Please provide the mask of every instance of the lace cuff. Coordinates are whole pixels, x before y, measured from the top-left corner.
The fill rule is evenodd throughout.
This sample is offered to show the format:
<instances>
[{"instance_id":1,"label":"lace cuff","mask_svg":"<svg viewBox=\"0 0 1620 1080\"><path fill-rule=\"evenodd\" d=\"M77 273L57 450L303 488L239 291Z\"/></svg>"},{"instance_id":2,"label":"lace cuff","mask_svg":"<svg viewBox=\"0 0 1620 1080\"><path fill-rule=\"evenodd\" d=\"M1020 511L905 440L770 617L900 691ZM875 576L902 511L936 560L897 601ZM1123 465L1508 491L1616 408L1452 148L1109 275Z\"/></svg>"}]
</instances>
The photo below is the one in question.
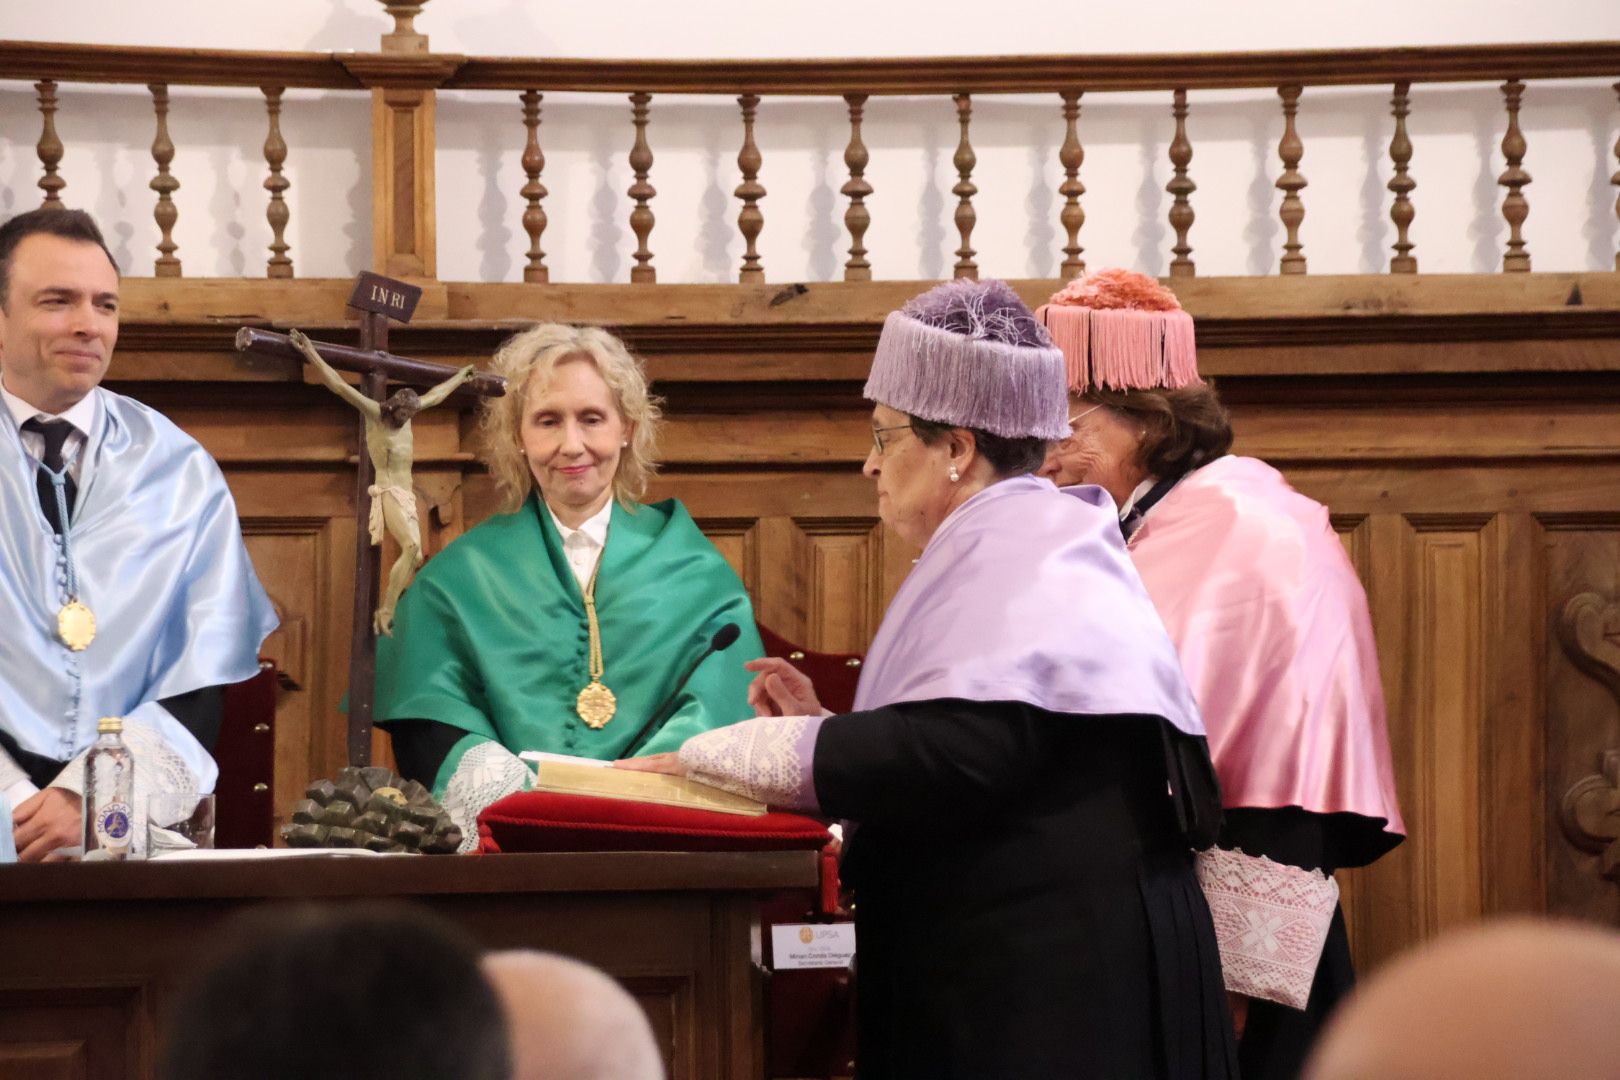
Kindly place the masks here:
<instances>
[{"instance_id":1,"label":"lace cuff","mask_svg":"<svg viewBox=\"0 0 1620 1080\"><path fill-rule=\"evenodd\" d=\"M473 746L464 753L446 784L442 805L454 823L462 829L463 841L458 851L462 853L474 850L478 844L477 817L483 810L505 796L530 789L534 774L510 751L497 742L487 741Z\"/></svg>"},{"instance_id":2,"label":"lace cuff","mask_svg":"<svg viewBox=\"0 0 1620 1080\"><path fill-rule=\"evenodd\" d=\"M184 760L155 728L143 722L125 718L121 739L134 758L132 823L133 851L139 855L145 848L148 798L154 793L170 793L191 796L198 795L199 780ZM91 750L87 749L68 763L49 786L68 790L83 799L86 760Z\"/></svg>"},{"instance_id":3,"label":"lace cuff","mask_svg":"<svg viewBox=\"0 0 1620 1080\"><path fill-rule=\"evenodd\" d=\"M780 808L816 813L820 810L813 783L813 752L822 717L805 716L755 718L699 734L684 743L678 754L694 780Z\"/></svg>"},{"instance_id":4,"label":"lace cuff","mask_svg":"<svg viewBox=\"0 0 1620 1080\"><path fill-rule=\"evenodd\" d=\"M1304 1010L1339 896L1338 884L1328 875L1221 848L1212 848L1197 855L1197 875L1213 917L1227 990Z\"/></svg>"}]
</instances>

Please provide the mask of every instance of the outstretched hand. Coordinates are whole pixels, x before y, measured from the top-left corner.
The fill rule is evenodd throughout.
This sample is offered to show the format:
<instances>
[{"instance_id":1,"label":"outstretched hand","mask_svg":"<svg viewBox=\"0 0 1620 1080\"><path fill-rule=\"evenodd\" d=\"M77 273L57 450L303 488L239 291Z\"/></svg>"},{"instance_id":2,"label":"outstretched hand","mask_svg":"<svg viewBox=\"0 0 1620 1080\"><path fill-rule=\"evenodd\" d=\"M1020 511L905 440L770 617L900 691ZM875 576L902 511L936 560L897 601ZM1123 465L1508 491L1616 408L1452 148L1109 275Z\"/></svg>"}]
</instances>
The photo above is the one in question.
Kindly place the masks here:
<instances>
[{"instance_id":1,"label":"outstretched hand","mask_svg":"<svg viewBox=\"0 0 1620 1080\"><path fill-rule=\"evenodd\" d=\"M810 678L786 660L778 657L766 657L744 663L745 669L757 673L748 690L748 702L754 708L756 716L775 716L820 715L823 711Z\"/></svg>"},{"instance_id":2,"label":"outstretched hand","mask_svg":"<svg viewBox=\"0 0 1620 1080\"><path fill-rule=\"evenodd\" d=\"M686 776L690 770L680 761L679 753L672 751L640 757L616 760L612 763L613 767L628 770L661 773L678 776Z\"/></svg>"}]
</instances>

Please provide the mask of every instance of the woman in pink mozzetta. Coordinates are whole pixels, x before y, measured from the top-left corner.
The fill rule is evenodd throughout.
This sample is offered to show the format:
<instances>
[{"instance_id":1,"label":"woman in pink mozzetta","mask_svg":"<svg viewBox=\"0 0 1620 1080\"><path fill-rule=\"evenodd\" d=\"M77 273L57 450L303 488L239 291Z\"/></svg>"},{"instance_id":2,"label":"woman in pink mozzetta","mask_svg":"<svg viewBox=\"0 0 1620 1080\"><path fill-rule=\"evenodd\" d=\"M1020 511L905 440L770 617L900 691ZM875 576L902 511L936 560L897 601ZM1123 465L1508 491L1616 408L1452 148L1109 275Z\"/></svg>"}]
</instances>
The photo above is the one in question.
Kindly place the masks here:
<instances>
[{"instance_id":1,"label":"woman in pink mozzetta","mask_svg":"<svg viewBox=\"0 0 1620 1080\"><path fill-rule=\"evenodd\" d=\"M1071 392L1071 435L1053 446L1041 473L1061 485L1095 484L1107 489L1117 506L1131 557L1171 636L1204 719L1223 795L1225 822L1216 846L1199 857L1199 875L1214 916L1227 986L1242 1027L1239 1068L1246 1079L1297 1076L1320 1022L1354 981L1334 870L1371 863L1403 840L1404 828L1395 794L1379 673L1366 597L1323 506L1295 491L1277 471L1258 459L1231 455L1232 428L1213 386L1198 378L1192 319L1168 290L1141 273L1105 269L1072 282L1036 313L1066 358Z\"/></svg>"}]
</instances>

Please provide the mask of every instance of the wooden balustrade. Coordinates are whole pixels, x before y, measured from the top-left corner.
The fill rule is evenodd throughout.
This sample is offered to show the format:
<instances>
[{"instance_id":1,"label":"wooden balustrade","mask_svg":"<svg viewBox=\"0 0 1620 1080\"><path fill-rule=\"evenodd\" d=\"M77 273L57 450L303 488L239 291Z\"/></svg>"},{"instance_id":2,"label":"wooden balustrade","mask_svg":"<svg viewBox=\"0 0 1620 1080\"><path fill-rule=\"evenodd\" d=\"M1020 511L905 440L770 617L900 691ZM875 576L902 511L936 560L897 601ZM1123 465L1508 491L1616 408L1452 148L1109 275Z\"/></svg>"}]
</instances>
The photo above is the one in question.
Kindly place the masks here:
<instances>
[{"instance_id":1,"label":"wooden balustrade","mask_svg":"<svg viewBox=\"0 0 1620 1080\"><path fill-rule=\"evenodd\" d=\"M634 254L636 264L631 270L631 283L651 283L656 281L656 273L652 263L652 253L648 247L648 239L655 222L654 214L648 203L657 193L648 181L653 155L646 137L651 95L642 91L630 94L635 138L629 157L629 163L634 173L634 182L628 190L628 195L636 203L630 214L630 225L637 239L637 248Z\"/></svg>"},{"instance_id":2,"label":"wooden balustrade","mask_svg":"<svg viewBox=\"0 0 1620 1080\"><path fill-rule=\"evenodd\" d=\"M154 83L149 88L152 96L156 121L156 130L151 150L158 171L148 186L158 195L154 216L160 231L159 254L154 266L154 277L181 277L182 263L174 254L178 249L172 237L172 231L178 219L178 210L171 197L181 184L169 171L175 154L175 147L168 131L167 121L170 102L166 84Z\"/></svg>"},{"instance_id":3,"label":"wooden balustrade","mask_svg":"<svg viewBox=\"0 0 1620 1080\"><path fill-rule=\"evenodd\" d=\"M1501 86L1506 106L1508 126L1500 145L1507 165L1497 182L1508 189L1503 204L1503 216L1511 229L1502 269L1511 272L1528 272L1531 267L1530 256L1521 231L1529 212L1529 204L1522 191L1531 180L1531 175L1521 167L1528 146L1517 121L1525 84L1514 78Z\"/></svg>"},{"instance_id":4,"label":"wooden balustrade","mask_svg":"<svg viewBox=\"0 0 1620 1080\"><path fill-rule=\"evenodd\" d=\"M1044 91L1059 95L1063 125L1057 217L1062 236L1060 275L1066 279L1084 273L1081 99L1090 92L1156 90L1170 92L1168 219L1174 238L1166 255L1172 279L1197 275L1190 234L1194 221L1189 91L1210 88L1272 88L1279 94L1283 120L1276 185L1283 236L1278 266L1283 275L1306 274L1302 161L1307 148L1298 113L1308 87L1392 84L1388 218L1396 231L1388 271L1415 275L1413 141L1407 129L1415 85L1438 82L1499 81L1505 112L1502 216L1508 227L1502 269L1529 271L1527 141L1518 119L1529 79L1611 76L1620 71L1620 42L1231 54L758 61L635 61L499 58L434 54L409 24L411 4L397 4L397 25L379 53L292 54L0 42L0 69L9 78L34 80L41 125L37 152L44 205L62 206L64 144L56 128L61 81L145 84L151 95L156 127L152 145L154 218L160 233L153 274L178 277L176 147L168 126L171 85L255 86L266 103L266 217L272 232L266 274L290 279L288 144L280 131L284 92L291 86L372 92L378 265L431 278L435 259L430 197L433 190L433 95L439 88L517 92L523 122L521 220L527 242L521 280L541 284L552 280L541 241L548 223L540 113L545 92L625 92L632 107L628 222L635 241L629 277L633 284L654 284L651 102L656 93L734 94L741 113L737 228L744 245L737 281L757 285L767 279L757 241L764 227L762 165L756 122L768 96L835 95L848 109L844 224L851 240L842 275L847 282L873 279L865 237L871 223L870 153L861 135L866 108L872 95L948 95L956 109L959 137L953 156L957 277L978 277L976 155L970 133L974 95Z\"/></svg>"},{"instance_id":5,"label":"wooden balustrade","mask_svg":"<svg viewBox=\"0 0 1620 1080\"><path fill-rule=\"evenodd\" d=\"M738 218L738 228L744 238L746 247L738 282L745 284L760 283L765 280L764 273L756 247L756 241L764 226L763 214L757 202L766 195L766 190L758 181L758 173L762 163L762 156L754 137L754 124L760 97L754 94L745 94L738 97L744 128L744 141L737 160L743 179L733 194L744 202Z\"/></svg>"},{"instance_id":6,"label":"wooden balustrade","mask_svg":"<svg viewBox=\"0 0 1620 1080\"><path fill-rule=\"evenodd\" d=\"M1197 187L1187 173L1193 154L1193 149L1187 133L1185 120L1188 114L1187 93L1184 88L1174 91L1172 112L1175 122L1175 133L1168 151L1174 172L1165 189L1174 197L1169 213L1169 222L1176 233L1176 242L1172 249L1173 257L1169 269L1171 277L1189 277L1195 274L1195 264L1191 257L1192 248L1188 240L1188 233L1196 217L1188 199Z\"/></svg>"},{"instance_id":7,"label":"wooden balustrade","mask_svg":"<svg viewBox=\"0 0 1620 1080\"><path fill-rule=\"evenodd\" d=\"M1413 147L1406 131L1406 118L1409 114L1409 95L1410 83L1404 81L1395 84L1391 105L1396 127L1388 150L1394 167L1394 174L1386 187L1395 195L1389 216L1397 228L1397 239L1393 247L1395 254L1390 261L1390 272L1395 273L1417 273L1417 259L1410 254L1414 247L1408 237L1408 231L1415 216L1415 210L1409 197L1417 184L1409 175L1408 167L1413 155Z\"/></svg>"},{"instance_id":8,"label":"wooden balustrade","mask_svg":"<svg viewBox=\"0 0 1620 1080\"><path fill-rule=\"evenodd\" d=\"M1061 94L1063 104L1062 113L1065 123L1065 137L1059 151L1059 160L1065 171L1065 178L1057 190L1066 199L1059 215L1067 237L1061 271L1065 281L1085 272L1085 263L1082 258L1083 248L1078 240L1086 216L1079 199L1087 190L1078 175L1084 159L1084 150L1078 135L1078 122L1081 110L1081 91L1067 90Z\"/></svg>"},{"instance_id":9,"label":"wooden balustrade","mask_svg":"<svg viewBox=\"0 0 1620 1080\"><path fill-rule=\"evenodd\" d=\"M527 181L519 191L526 204L522 221L530 241L524 271L524 282L549 282L549 272L544 263L544 255L541 245L541 237L547 224L547 217L541 201L548 193L540 178L545 160L538 138L542 95L539 91L527 90L520 95L523 111L523 120L527 135L522 161Z\"/></svg>"}]
</instances>

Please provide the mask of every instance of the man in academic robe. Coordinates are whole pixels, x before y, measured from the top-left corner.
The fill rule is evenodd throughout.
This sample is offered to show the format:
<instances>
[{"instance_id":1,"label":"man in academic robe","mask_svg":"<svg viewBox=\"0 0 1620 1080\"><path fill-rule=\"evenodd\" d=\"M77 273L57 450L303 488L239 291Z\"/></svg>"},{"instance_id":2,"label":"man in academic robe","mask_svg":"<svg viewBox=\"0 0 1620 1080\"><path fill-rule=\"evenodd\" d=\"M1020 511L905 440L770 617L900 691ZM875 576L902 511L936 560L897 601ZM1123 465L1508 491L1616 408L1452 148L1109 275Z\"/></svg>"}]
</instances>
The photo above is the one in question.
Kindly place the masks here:
<instances>
[{"instance_id":1,"label":"man in academic robe","mask_svg":"<svg viewBox=\"0 0 1620 1080\"><path fill-rule=\"evenodd\" d=\"M216 464L198 444L156 411L101 387L118 334L119 273L92 218L80 211L42 209L15 216L0 227L0 570L0 616L7 626L0 656L0 789L11 801L17 848L22 861L43 861L82 841L83 758L104 715L124 717L123 739L135 756L134 820L144 822L145 798L158 791L211 792L218 772L209 752L220 726L223 687L254 675L260 646L277 621L247 555L231 495Z\"/></svg>"}]
</instances>

